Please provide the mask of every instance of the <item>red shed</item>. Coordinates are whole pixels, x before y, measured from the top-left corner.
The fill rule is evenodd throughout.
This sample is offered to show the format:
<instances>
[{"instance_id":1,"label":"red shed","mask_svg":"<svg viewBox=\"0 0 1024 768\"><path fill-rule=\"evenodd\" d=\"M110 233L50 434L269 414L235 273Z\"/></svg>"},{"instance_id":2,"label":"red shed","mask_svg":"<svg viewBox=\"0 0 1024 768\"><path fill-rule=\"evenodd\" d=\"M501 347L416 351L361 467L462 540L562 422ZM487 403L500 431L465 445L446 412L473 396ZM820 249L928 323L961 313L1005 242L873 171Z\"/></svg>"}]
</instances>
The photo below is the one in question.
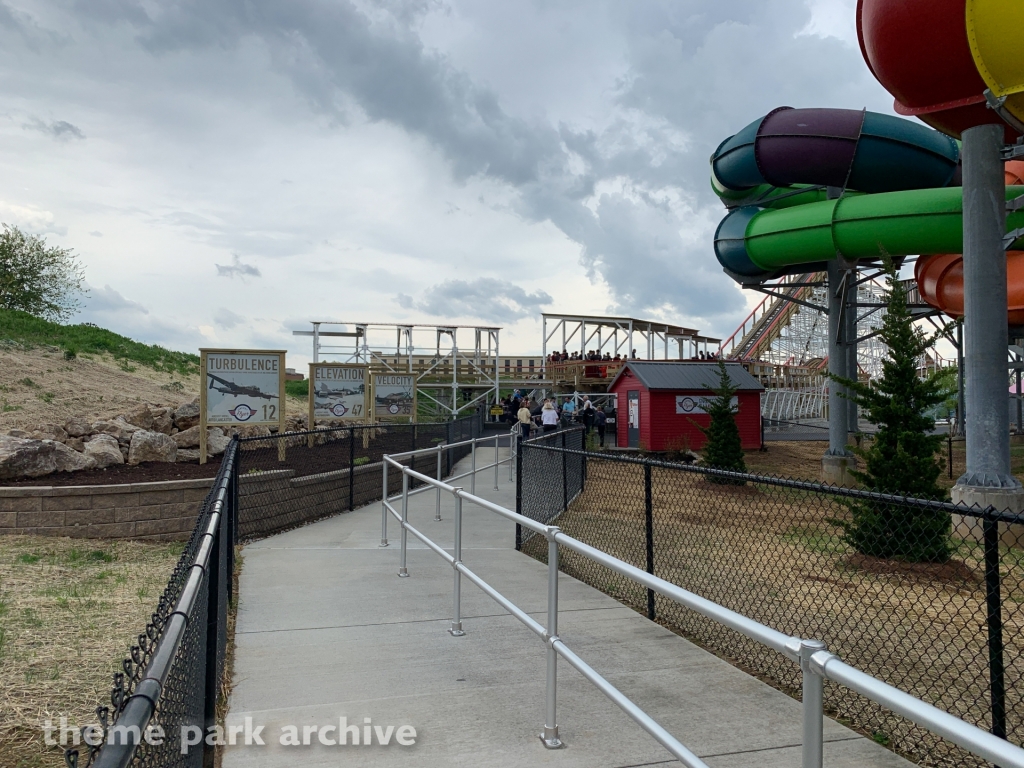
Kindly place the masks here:
<instances>
[{"instance_id":1,"label":"red shed","mask_svg":"<svg viewBox=\"0 0 1024 768\"><path fill-rule=\"evenodd\" d=\"M687 446L698 451L704 444L705 438L698 426L708 427L710 419L701 406L703 400L714 396L712 389L718 385L718 367L716 363L698 362L628 361L609 386L609 391L617 395L616 444L621 447L643 447L654 452ZM726 368L733 385L738 388L736 398L738 409L736 418L743 449L755 449L761 446L761 393L765 388L738 363L727 363Z\"/></svg>"}]
</instances>

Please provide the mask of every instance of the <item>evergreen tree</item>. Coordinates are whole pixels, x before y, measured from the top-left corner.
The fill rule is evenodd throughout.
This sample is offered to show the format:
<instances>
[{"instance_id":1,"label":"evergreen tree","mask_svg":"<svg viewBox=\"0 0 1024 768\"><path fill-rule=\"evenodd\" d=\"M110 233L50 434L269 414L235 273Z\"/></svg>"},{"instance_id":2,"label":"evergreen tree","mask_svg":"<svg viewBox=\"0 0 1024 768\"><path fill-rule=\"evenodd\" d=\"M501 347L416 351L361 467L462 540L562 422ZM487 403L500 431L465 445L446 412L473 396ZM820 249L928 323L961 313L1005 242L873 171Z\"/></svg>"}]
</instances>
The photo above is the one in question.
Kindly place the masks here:
<instances>
[{"instance_id":1,"label":"evergreen tree","mask_svg":"<svg viewBox=\"0 0 1024 768\"><path fill-rule=\"evenodd\" d=\"M702 454L703 463L710 467L740 472L746 472L740 435L735 419L736 411L731 403L737 389L732 383L723 360L718 359L719 384L713 391L716 396L705 401L703 406L710 417L709 427L698 426L707 438ZM708 476L709 481L723 484L737 482L714 476Z\"/></svg>"},{"instance_id":2,"label":"evergreen tree","mask_svg":"<svg viewBox=\"0 0 1024 768\"><path fill-rule=\"evenodd\" d=\"M886 313L879 336L888 349L880 378L870 384L834 377L835 381L845 385L867 421L878 428L868 447L853 450L864 462L864 470L850 472L864 487L881 492L941 501L946 495L936 482L942 469L937 456L943 437L932 433L934 422L930 414L946 397L940 373L921 378L917 369L918 360L935 342L915 327L906 300L906 292L890 259L885 257L885 269L887 276ZM850 503L851 518L840 523L844 529L846 541L860 553L881 558L897 558L915 562L942 562L949 558L951 520L948 514L907 506L855 501Z\"/></svg>"}]
</instances>

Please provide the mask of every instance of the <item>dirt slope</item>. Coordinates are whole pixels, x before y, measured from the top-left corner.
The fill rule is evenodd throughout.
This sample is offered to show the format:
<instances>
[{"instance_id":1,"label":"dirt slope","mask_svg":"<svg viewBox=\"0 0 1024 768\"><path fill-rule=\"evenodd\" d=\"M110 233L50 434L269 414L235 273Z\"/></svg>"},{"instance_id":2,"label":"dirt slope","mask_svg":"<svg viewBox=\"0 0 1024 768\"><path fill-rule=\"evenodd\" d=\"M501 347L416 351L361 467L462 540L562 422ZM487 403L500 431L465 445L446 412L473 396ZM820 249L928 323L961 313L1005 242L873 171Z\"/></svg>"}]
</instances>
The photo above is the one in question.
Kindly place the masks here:
<instances>
[{"instance_id":1,"label":"dirt slope","mask_svg":"<svg viewBox=\"0 0 1024 768\"><path fill-rule=\"evenodd\" d=\"M0 348L0 433L13 428L32 429L43 423L61 424L72 415L96 419L123 413L136 403L143 402L165 405L176 405L191 401L198 393L199 377L157 372L142 365L118 363L109 355L79 355L76 360L65 360L60 350L24 349L13 345Z\"/></svg>"}]
</instances>

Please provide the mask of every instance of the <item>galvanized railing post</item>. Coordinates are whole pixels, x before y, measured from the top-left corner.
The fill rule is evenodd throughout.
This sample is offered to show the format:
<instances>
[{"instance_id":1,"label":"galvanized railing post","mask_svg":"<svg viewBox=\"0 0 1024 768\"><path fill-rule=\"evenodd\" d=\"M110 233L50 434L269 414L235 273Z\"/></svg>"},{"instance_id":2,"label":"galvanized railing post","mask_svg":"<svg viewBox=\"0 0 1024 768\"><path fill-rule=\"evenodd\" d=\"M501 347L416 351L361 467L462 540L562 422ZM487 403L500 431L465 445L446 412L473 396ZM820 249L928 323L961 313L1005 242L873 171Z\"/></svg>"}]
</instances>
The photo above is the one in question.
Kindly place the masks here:
<instances>
[{"instance_id":1,"label":"galvanized railing post","mask_svg":"<svg viewBox=\"0 0 1024 768\"><path fill-rule=\"evenodd\" d=\"M388 547L387 533L388 513L387 502L389 493L388 470L389 466L386 455L382 461L383 469L382 513L382 523L380 547Z\"/></svg>"},{"instance_id":2,"label":"galvanized railing post","mask_svg":"<svg viewBox=\"0 0 1024 768\"><path fill-rule=\"evenodd\" d=\"M436 489L436 500L435 521L441 521L441 489L439 485ZM437 452L437 468L436 466L437 479L440 483L442 479L442 448L439 444Z\"/></svg>"},{"instance_id":3,"label":"galvanized railing post","mask_svg":"<svg viewBox=\"0 0 1024 768\"><path fill-rule=\"evenodd\" d=\"M476 452L477 446L476 439L473 439L471 446L471 464L470 487L471 494L475 495L476 475Z\"/></svg>"},{"instance_id":4,"label":"galvanized railing post","mask_svg":"<svg viewBox=\"0 0 1024 768\"><path fill-rule=\"evenodd\" d=\"M494 490L496 491L500 489L498 483L499 481L499 436L495 436L494 467Z\"/></svg>"},{"instance_id":5,"label":"galvanized railing post","mask_svg":"<svg viewBox=\"0 0 1024 768\"><path fill-rule=\"evenodd\" d=\"M466 633L462 630L461 613L461 573L457 567L461 564L462 544L462 499L460 493L461 487L454 492L455 513L454 548L454 560L453 564L454 576L453 603L453 617L449 632L452 636L461 637Z\"/></svg>"},{"instance_id":6,"label":"galvanized railing post","mask_svg":"<svg viewBox=\"0 0 1024 768\"><path fill-rule=\"evenodd\" d=\"M557 715L557 653L553 644L558 638L558 548L554 536L558 529L553 527L548 533L548 616L546 632L547 636L547 665L545 723L541 739L547 749L556 749L563 746L558 734Z\"/></svg>"},{"instance_id":7,"label":"galvanized railing post","mask_svg":"<svg viewBox=\"0 0 1024 768\"><path fill-rule=\"evenodd\" d=\"M408 533L407 529L408 517L408 507L409 475L405 472L403 467L402 482L401 533L400 539L401 543L400 566L398 575L401 577L408 577L407 562L407 541Z\"/></svg>"},{"instance_id":8,"label":"galvanized railing post","mask_svg":"<svg viewBox=\"0 0 1024 768\"><path fill-rule=\"evenodd\" d=\"M819 651L827 649L825 643L817 640L802 640L800 644L800 663L802 675L802 768L823 768L823 677L816 673L811 664L811 656Z\"/></svg>"}]
</instances>

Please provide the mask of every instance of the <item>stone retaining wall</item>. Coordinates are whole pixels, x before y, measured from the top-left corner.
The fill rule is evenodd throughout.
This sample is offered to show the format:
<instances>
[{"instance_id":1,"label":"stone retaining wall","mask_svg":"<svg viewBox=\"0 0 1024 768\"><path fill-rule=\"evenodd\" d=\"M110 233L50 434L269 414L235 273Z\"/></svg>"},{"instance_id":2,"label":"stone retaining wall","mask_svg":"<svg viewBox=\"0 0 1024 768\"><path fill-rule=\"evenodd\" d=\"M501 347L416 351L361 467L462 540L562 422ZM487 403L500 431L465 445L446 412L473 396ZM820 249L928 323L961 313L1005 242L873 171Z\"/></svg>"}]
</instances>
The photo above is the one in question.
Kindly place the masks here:
<instances>
[{"instance_id":1,"label":"stone retaining wall","mask_svg":"<svg viewBox=\"0 0 1024 768\"><path fill-rule=\"evenodd\" d=\"M17 534L93 538L187 540L195 524L200 505L213 483L213 478L202 479L111 485L52 487L48 486L0 487L0 534Z\"/></svg>"}]
</instances>

